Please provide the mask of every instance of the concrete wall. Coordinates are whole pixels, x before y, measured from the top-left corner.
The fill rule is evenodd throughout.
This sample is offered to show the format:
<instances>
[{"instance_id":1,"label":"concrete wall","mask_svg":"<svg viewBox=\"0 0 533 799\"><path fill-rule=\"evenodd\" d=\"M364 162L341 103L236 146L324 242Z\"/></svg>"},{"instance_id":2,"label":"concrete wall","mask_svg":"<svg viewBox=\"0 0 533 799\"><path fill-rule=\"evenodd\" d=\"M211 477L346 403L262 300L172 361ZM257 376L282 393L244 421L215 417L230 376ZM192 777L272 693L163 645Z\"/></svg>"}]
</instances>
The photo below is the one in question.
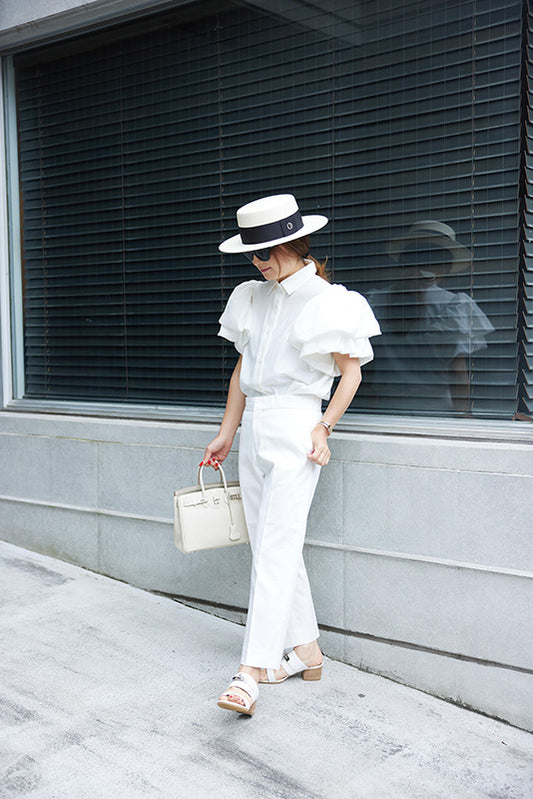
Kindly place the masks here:
<instances>
[{"instance_id":1,"label":"concrete wall","mask_svg":"<svg viewBox=\"0 0 533 799\"><path fill-rule=\"evenodd\" d=\"M323 472L311 514L306 554L325 651L334 657L529 728L533 728L531 703L533 627L526 621L533 605L533 542L530 534L533 508L532 448L526 443L474 442L345 432L331 438L333 460ZM204 446L216 428L211 424L156 422L5 412L0 414L0 538L150 589L221 605L214 611L233 619L231 608L246 608L250 559L248 546L184 556L174 548L172 534L172 490L193 483ZM237 476L234 454L228 463L231 478Z\"/></svg>"}]
</instances>

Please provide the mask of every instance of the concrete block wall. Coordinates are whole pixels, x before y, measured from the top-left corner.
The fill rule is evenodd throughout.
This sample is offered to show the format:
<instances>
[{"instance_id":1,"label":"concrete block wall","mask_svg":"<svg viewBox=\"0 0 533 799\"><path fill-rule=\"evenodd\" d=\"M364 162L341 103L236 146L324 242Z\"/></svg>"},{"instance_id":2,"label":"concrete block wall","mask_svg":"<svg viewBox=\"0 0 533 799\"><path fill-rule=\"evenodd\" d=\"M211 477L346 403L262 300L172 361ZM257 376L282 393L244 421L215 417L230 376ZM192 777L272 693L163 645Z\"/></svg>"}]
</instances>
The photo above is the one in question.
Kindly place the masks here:
<instances>
[{"instance_id":1,"label":"concrete block wall","mask_svg":"<svg viewBox=\"0 0 533 799\"><path fill-rule=\"evenodd\" d=\"M533 515L533 448L527 443L450 440L344 432L331 438L332 462L322 473L311 514L305 553L326 653L333 657L533 730L532 685L533 626L527 622L533 602L533 542L530 534ZM0 538L148 589L183 597L228 618L241 617L248 600L250 554L247 546L183 556L173 547L172 491L193 483L204 447L216 428L212 425L6 412L0 413ZM229 477L236 478L236 456L233 452L228 461Z\"/></svg>"}]
</instances>

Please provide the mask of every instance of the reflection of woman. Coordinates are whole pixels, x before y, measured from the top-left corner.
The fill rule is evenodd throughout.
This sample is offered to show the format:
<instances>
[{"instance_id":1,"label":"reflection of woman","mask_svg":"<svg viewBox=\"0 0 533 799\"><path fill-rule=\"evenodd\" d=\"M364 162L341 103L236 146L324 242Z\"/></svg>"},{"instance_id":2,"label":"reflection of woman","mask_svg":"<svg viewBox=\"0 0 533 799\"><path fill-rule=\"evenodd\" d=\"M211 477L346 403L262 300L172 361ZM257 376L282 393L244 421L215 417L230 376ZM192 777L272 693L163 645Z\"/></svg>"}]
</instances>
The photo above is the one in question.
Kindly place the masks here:
<instances>
[{"instance_id":1,"label":"reflection of woman","mask_svg":"<svg viewBox=\"0 0 533 799\"><path fill-rule=\"evenodd\" d=\"M237 428L241 422L239 474L253 557L250 602L240 668L218 703L221 707L252 715L260 682L281 682L296 672L309 680L321 679L322 655L317 641L318 629L302 553L308 512L321 469L330 459L327 437L352 400L360 382L360 366L374 357L368 337L379 333L379 327L364 297L327 281L323 265L308 255L308 235L327 224L326 216L302 217L292 194L262 198L239 209L237 216L240 233L219 245L222 252L241 253L260 271L266 282L252 280L236 286L220 320L220 335L234 342L240 356L230 382L226 408L219 433L205 450L204 461L215 465L228 455ZM328 399L334 376L342 376L325 413L321 416L321 400Z\"/></svg>"},{"instance_id":2,"label":"reflection of woman","mask_svg":"<svg viewBox=\"0 0 533 799\"><path fill-rule=\"evenodd\" d=\"M462 292L452 293L438 284L441 277L468 269L472 254L456 240L454 229L443 223L429 220L414 224L406 236L389 243L388 252L397 263L397 276L387 288L367 292L369 300L382 328L383 336L379 343L379 372L371 377L380 408L387 407L387 393L395 411L403 408L402 402L411 403L419 410L445 410L468 411L470 383L467 359L474 353L487 347L485 338L494 329L487 317L471 297ZM381 374L388 375L389 387L379 385Z\"/></svg>"}]
</instances>

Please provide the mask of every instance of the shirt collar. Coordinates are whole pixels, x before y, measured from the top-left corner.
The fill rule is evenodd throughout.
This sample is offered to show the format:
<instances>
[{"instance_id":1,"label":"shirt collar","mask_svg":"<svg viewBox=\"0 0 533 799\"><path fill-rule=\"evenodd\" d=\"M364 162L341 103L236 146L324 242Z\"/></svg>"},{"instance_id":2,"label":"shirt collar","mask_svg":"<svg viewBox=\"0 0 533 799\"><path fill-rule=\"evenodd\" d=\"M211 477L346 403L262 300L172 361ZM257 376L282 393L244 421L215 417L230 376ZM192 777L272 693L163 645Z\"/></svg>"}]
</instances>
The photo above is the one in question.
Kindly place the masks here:
<instances>
[{"instance_id":1,"label":"shirt collar","mask_svg":"<svg viewBox=\"0 0 533 799\"><path fill-rule=\"evenodd\" d=\"M316 274L316 265L311 261L306 261L306 265L289 276L277 284L287 295L291 295L312 277Z\"/></svg>"}]
</instances>

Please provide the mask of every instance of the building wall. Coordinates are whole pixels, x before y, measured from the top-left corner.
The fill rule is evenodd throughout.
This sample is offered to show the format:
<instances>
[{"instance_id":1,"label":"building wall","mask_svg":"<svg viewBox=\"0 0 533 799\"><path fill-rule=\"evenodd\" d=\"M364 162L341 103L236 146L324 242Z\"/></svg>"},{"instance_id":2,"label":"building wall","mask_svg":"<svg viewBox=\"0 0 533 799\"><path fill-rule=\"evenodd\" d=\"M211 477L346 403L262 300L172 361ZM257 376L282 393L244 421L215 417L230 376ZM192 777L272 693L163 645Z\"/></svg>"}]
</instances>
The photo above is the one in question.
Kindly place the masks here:
<instances>
[{"instance_id":1,"label":"building wall","mask_svg":"<svg viewBox=\"0 0 533 799\"><path fill-rule=\"evenodd\" d=\"M323 472L312 510L305 554L315 597L324 650L331 656L533 730L532 687L532 625L525 623L532 605L533 543L532 438L527 424L434 420L423 422L355 417L331 438L332 462ZM216 417L206 422L154 419L119 418L120 411L102 407L102 416L33 412L19 408L0 411L0 538L148 589L176 595L229 618L241 620L247 603L250 560L248 547L183 556L174 548L172 537L172 490L193 483L203 450L216 429ZM37 5L43 21L35 20L35 3L3 3L0 15L0 46L9 47L37 37L102 20L102 15L153 7L155 3L58 1ZM4 381L9 369L7 281L3 279L2 313ZM5 278L8 254L4 238L1 269ZM229 459L229 477L236 477L236 457ZM1 222L5 231L4 201Z\"/></svg>"},{"instance_id":2,"label":"building wall","mask_svg":"<svg viewBox=\"0 0 533 799\"><path fill-rule=\"evenodd\" d=\"M531 447L526 443L345 432L331 438L332 461L322 474L311 515L306 556L327 654L526 727L533 726L529 703L531 683L531 626L524 623L533 599L531 573L526 571L533 557L530 523L533 513ZM0 534L3 539L140 586L194 600L229 618L246 607L250 561L248 546L182 556L172 545L172 490L195 482L197 466L216 425L4 412L0 414L1 459ZM230 478L236 477L236 460L232 454L229 464Z\"/></svg>"}]
</instances>

